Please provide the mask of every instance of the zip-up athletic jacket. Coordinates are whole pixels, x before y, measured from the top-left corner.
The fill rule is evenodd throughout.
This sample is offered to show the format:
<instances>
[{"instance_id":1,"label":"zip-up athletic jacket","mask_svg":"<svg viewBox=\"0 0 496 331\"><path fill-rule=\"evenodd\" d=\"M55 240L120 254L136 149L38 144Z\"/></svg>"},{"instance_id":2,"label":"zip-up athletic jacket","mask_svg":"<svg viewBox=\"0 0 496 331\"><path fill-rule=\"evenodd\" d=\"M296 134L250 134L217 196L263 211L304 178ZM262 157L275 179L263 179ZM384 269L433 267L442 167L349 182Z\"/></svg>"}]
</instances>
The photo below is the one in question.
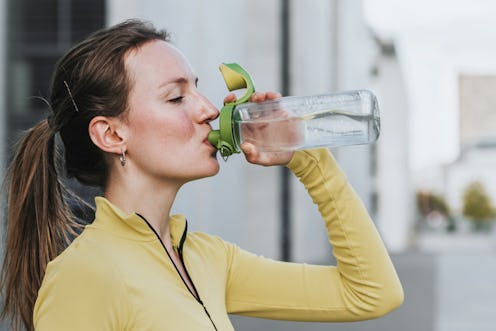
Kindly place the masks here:
<instances>
[{"instance_id":1,"label":"zip-up athletic jacket","mask_svg":"<svg viewBox=\"0 0 496 331\"><path fill-rule=\"evenodd\" d=\"M279 262L252 254L217 237L198 232L188 233L185 217L178 214L170 217L170 229L173 246L183 262L199 298L186 286L159 238L146 221L136 213L126 214L101 197L96 197L96 218L69 247L49 264L34 308L34 326L37 331L113 331L214 330L223 331L234 330L227 313L266 318L303 321L353 321L378 317L398 307L403 299L402 287L385 248L366 210L332 157L326 149L296 152L288 166L305 186L322 215L338 266L324 266Z\"/></svg>"}]
</instances>

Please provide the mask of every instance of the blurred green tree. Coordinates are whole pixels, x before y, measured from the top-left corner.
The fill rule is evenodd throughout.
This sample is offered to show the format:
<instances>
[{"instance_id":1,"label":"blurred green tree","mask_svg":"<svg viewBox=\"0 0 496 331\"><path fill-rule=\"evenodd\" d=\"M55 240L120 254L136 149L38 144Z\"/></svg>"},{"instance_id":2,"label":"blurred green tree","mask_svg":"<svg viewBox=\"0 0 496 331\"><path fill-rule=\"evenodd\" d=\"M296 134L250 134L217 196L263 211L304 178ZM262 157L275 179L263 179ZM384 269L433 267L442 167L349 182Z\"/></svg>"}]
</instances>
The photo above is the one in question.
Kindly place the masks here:
<instances>
[{"instance_id":1,"label":"blurred green tree","mask_svg":"<svg viewBox=\"0 0 496 331\"><path fill-rule=\"evenodd\" d=\"M495 216L496 216L489 197L483 184L479 182L473 182L468 185L464 191L463 198L463 203L462 214L467 218L473 222L475 230L479 231L484 230L488 230Z\"/></svg>"}]
</instances>

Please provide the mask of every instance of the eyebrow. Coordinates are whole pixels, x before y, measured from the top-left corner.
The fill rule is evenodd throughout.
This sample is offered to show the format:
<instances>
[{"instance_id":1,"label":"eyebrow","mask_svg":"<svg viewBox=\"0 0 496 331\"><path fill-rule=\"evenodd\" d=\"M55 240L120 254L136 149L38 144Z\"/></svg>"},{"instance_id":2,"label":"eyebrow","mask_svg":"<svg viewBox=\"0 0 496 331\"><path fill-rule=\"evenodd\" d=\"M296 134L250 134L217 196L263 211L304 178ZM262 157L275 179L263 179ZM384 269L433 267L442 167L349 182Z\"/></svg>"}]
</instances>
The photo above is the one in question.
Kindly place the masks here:
<instances>
[{"instance_id":1,"label":"eyebrow","mask_svg":"<svg viewBox=\"0 0 496 331\"><path fill-rule=\"evenodd\" d=\"M190 80L184 77L179 77L161 83L158 88L162 88L170 84L182 84L180 85L187 84L189 81ZM199 80L198 77L194 77L195 86L197 86Z\"/></svg>"}]
</instances>

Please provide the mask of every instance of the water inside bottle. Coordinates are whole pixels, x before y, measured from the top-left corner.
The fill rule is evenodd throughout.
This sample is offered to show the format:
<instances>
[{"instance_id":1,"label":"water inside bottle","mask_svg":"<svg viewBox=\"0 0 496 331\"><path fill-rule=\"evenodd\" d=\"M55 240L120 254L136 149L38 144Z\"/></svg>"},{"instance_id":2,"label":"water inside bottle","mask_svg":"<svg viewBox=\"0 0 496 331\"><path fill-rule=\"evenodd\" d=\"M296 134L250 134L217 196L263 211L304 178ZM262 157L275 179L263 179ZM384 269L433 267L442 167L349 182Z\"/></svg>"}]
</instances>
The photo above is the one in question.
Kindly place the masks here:
<instances>
[{"instance_id":1,"label":"water inside bottle","mask_svg":"<svg viewBox=\"0 0 496 331\"><path fill-rule=\"evenodd\" d=\"M294 150L321 147L335 147L349 145L365 144L377 139L379 132L379 119L373 114L360 114L334 109L328 109L298 116L281 112L276 116L270 115L237 122L240 138L240 143L248 142L253 144L263 151L277 151Z\"/></svg>"}]
</instances>

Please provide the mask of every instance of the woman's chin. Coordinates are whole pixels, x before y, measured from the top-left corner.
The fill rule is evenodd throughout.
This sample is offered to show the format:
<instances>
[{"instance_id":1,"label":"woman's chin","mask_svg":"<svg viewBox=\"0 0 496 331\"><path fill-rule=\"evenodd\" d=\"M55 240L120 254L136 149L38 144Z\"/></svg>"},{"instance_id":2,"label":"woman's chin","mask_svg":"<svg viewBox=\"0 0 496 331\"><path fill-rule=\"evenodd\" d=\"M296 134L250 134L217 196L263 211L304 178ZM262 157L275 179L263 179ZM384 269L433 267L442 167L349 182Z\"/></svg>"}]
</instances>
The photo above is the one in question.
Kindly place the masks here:
<instances>
[{"instance_id":1,"label":"woman's chin","mask_svg":"<svg viewBox=\"0 0 496 331\"><path fill-rule=\"evenodd\" d=\"M219 163L217 159L214 159L215 163L212 168L212 171L210 175L208 176L213 176L219 173L220 167Z\"/></svg>"},{"instance_id":2,"label":"woman's chin","mask_svg":"<svg viewBox=\"0 0 496 331\"><path fill-rule=\"evenodd\" d=\"M219 173L220 167L219 163L215 156L211 158L208 163L209 163L201 177L201 178L205 177L209 177L214 176Z\"/></svg>"}]
</instances>

